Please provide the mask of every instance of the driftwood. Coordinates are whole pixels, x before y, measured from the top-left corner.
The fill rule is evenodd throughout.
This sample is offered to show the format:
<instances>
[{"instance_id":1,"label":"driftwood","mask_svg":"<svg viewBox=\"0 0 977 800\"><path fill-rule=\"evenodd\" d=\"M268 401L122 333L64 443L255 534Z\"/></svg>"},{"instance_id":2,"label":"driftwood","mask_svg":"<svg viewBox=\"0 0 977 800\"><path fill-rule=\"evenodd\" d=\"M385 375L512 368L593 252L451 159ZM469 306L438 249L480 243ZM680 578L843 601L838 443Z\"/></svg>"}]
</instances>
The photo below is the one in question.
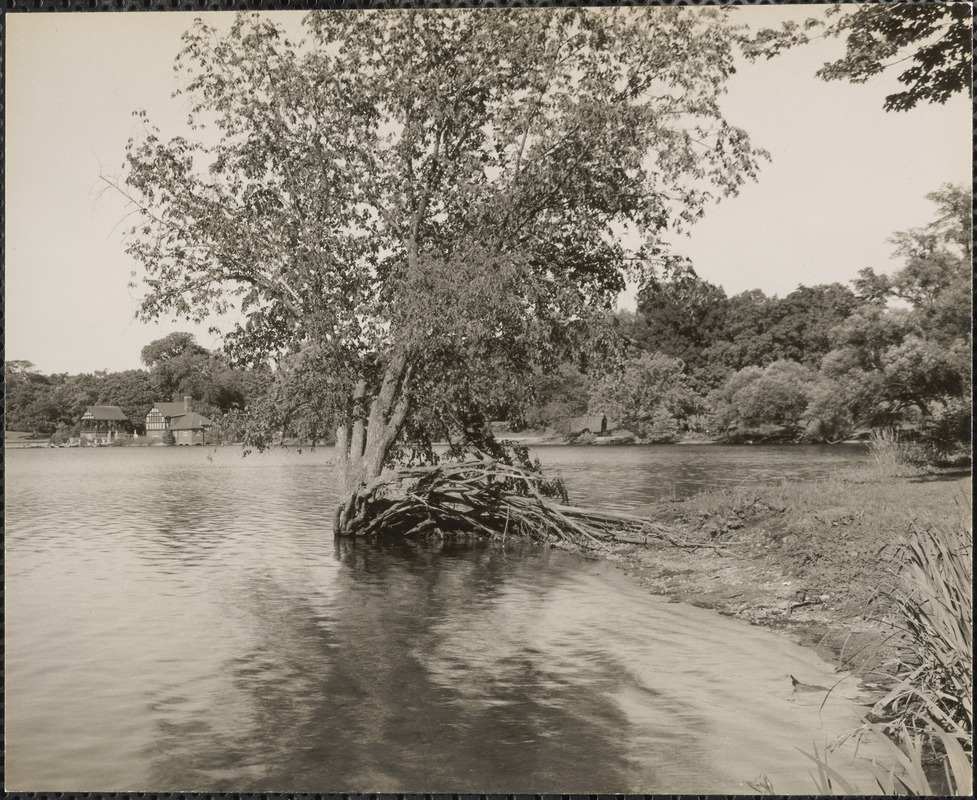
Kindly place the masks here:
<instances>
[{"instance_id":1,"label":"driftwood","mask_svg":"<svg viewBox=\"0 0 977 800\"><path fill-rule=\"evenodd\" d=\"M355 531L356 535L444 536L475 533L504 541L509 537L590 550L604 550L612 543L648 544L654 541L663 541L676 547L720 549L723 545L672 530L643 518L622 513L572 506L545 495L547 481L544 475L496 461L445 462L435 466L399 470L383 475L361 490L359 497L365 511L364 520Z\"/></svg>"}]
</instances>

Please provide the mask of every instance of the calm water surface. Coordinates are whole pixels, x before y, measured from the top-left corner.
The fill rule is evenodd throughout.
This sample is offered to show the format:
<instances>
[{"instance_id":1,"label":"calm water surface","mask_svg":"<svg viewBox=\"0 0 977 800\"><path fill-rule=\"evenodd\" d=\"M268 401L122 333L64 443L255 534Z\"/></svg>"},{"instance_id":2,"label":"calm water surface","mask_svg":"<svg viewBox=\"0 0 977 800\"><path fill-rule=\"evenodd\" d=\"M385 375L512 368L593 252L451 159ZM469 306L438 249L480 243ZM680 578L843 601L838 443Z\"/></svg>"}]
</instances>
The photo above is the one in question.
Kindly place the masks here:
<instances>
[{"instance_id":1,"label":"calm water surface","mask_svg":"<svg viewBox=\"0 0 977 800\"><path fill-rule=\"evenodd\" d=\"M6 454L6 785L7 790L641 792L749 792L746 782L765 772L781 792L811 792L810 762L794 748L825 742L858 722L857 688L846 680L828 697L792 694L787 672L811 683L830 685L839 678L812 653L769 631L655 598L630 584L613 566L534 547L335 542L328 526L334 499L326 451L241 457L237 449L105 449L94 450L8 450ZM625 509L701 485L822 473L864 456L860 449L683 447L662 448L539 448L540 459L561 471L577 501ZM835 761L868 792L873 782L841 753Z\"/></svg>"}]
</instances>

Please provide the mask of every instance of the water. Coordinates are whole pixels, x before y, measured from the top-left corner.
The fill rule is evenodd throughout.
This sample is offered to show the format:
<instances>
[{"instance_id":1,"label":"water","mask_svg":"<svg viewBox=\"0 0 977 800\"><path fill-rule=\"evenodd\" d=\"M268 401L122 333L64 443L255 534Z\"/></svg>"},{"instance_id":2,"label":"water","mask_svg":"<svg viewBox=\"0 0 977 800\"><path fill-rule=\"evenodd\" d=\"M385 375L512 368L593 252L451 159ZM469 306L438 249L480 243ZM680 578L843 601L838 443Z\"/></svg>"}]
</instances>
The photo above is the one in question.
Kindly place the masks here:
<instances>
[{"instance_id":1,"label":"water","mask_svg":"<svg viewBox=\"0 0 977 800\"><path fill-rule=\"evenodd\" d=\"M742 446L736 447L708 445L676 445L672 446L610 446L584 447L544 446L535 448L533 455L549 468L562 476L575 504L627 511L658 500L687 497L705 489L819 478L845 466L869 462L869 453L864 445L803 446L789 445Z\"/></svg>"},{"instance_id":2,"label":"water","mask_svg":"<svg viewBox=\"0 0 977 800\"><path fill-rule=\"evenodd\" d=\"M114 449L6 451L6 789L10 791L211 791L750 792L746 782L765 772L780 792L811 792L810 762L794 748L818 747L858 722L857 687L844 680L830 696L793 694L787 674L828 687L840 678L812 653L771 632L647 595L609 564L527 546L336 542L327 526L333 502L327 451L242 457L233 449ZM540 457L560 469L574 493L609 507L628 507L687 490L696 474L706 482L741 480L761 468L783 473L836 467L853 455L839 450L779 449L767 460L760 449L674 448L539 448ZM840 753L833 762L868 791L871 778Z\"/></svg>"}]
</instances>

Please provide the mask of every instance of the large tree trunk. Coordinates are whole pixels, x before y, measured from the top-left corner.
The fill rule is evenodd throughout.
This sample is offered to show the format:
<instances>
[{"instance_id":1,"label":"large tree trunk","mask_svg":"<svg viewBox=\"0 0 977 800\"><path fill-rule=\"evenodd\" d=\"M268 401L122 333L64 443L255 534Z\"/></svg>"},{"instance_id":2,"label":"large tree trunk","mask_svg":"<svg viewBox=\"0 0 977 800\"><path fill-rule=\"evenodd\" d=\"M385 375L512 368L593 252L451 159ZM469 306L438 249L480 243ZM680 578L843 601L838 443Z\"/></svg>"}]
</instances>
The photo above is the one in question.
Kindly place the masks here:
<instances>
[{"instance_id":1,"label":"large tree trunk","mask_svg":"<svg viewBox=\"0 0 977 800\"><path fill-rule=\"evenodd\" d=\"M354 388L352 425L341 425L337 430L335 471L340 500L334 519L334 531L337 536L354 536L369 518L376 481L382 473L388 455L404 424L410 401L403 386L408 372L405 357L397 356L388 364L379 391L371 398L367 397L367 383L361 379Z\"/></svg>"}]
</instances>

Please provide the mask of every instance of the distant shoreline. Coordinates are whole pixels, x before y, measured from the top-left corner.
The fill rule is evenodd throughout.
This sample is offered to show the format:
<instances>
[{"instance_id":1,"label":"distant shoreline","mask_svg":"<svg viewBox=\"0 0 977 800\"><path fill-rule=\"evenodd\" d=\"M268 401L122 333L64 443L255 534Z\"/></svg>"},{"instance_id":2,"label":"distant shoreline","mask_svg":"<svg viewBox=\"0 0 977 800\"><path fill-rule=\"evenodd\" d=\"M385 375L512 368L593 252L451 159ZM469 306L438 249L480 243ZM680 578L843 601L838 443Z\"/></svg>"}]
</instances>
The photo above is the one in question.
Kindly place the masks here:
<instances>
[{"instance_id":1,"label":"distant shoreline","mask_svg":"<svg viewBox=\"0 0 977 800\"><path fill-rule=\"evenodd\" d=\"M589 447L618 446L693 445L717 445L749 447L753 445L804 446L811 443L801 442L723 442L716 439L696 437L684 438L674 442L662 443L643 442L630 436L614 435L583 441L574 441L563 435L527 434L507 434L501 433L496 436L499 441L530 447L547 446ZM80 447L151 447L142 438L121 444L80 445L54 444L46 439L16 439L4 438L4 449L74 449ZM865 444L862 440L851 439L833 443L846 445ZM231 443L211 443L204 446L245 446L240 441ZM288 442L287 447L313 447L307 442ZM333 442L315 444L316 447L334 446ZM439 442L437 446L447 446L448 442ZM164 447L180 445L156 445Z\"/></svg>"}]
</instances>

